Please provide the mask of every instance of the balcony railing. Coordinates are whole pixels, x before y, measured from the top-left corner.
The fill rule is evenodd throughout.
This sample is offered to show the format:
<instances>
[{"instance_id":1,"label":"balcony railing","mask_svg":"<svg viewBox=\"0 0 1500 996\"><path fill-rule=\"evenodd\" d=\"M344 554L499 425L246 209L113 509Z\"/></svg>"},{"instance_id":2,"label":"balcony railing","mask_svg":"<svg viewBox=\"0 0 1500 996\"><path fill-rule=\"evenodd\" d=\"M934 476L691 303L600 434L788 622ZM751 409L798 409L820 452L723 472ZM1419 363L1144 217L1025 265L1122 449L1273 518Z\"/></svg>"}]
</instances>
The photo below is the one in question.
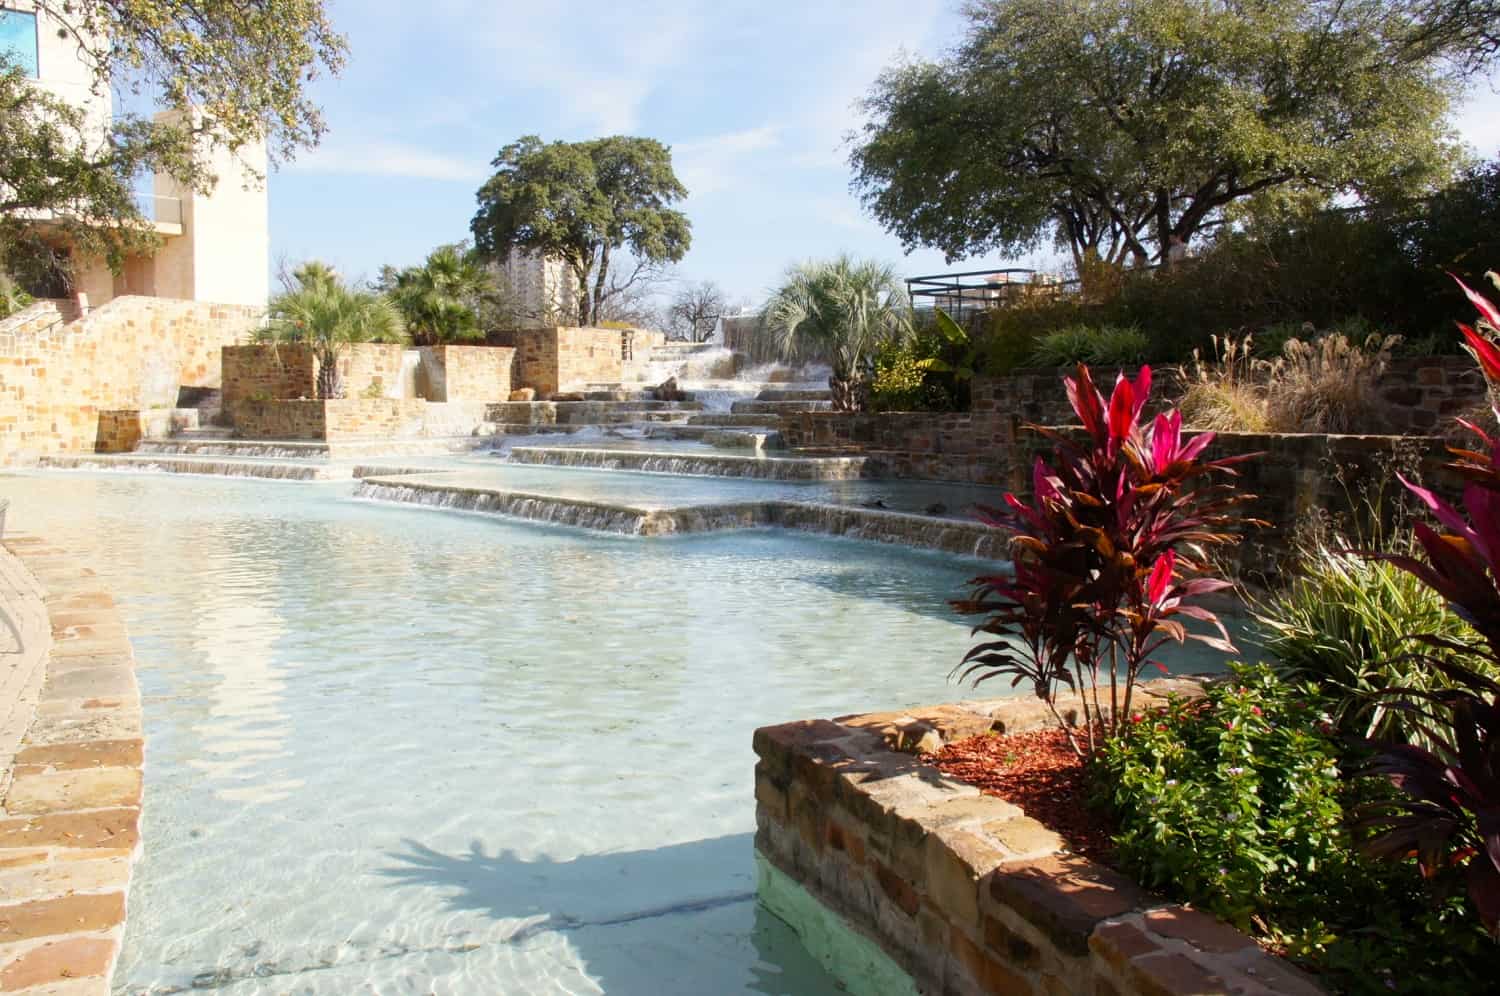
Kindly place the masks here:
<instances>
[{"instance_id":1,"label":"balcony railing","mask_svg":"<svg viewBox=\"0 0 1500 996\"><path fill-rule=\"evenodd\" d=\"M162 196L143 192L135 193L135 201L138 209L147 220L159 223L183 225L183 213L181 198Z\"/></svg>"}]
</instances>

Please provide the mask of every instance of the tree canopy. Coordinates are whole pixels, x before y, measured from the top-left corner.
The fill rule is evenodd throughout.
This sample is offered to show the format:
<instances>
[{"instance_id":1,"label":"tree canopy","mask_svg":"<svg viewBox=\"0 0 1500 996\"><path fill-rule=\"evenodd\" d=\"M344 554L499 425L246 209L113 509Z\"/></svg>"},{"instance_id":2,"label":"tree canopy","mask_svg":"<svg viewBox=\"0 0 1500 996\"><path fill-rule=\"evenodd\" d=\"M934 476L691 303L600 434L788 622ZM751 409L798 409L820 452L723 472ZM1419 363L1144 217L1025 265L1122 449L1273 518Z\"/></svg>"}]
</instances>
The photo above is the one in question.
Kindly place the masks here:
<instances>
[{"instance_id":1,"label":"tree canopy","mask_svg":"<svg viewBox=\"0 0 1500 996\"><path fill-rule=\"evenodd\" d=\"M526 136L502 149L492 164L497 172L477 191L478 210L470 226L478 249L491 258L504 258L513 248L564 260L580 286L577 319L582 325L596 321L610 295L628 293L636 279L645 279L654 267L681 260L691 242L691 227L686 215L670 206L688 193L673 171L669 147L653 139L618 136L573 143L544 143L536 136ZM626 248L635 260L633 272L622 278L611 279L613 255Z\"/></svg>"},{"instance_id":2,"label":"tree canopy","mask_svg":"<svg viewBox=\"0 0 1500 996\"><path fill-rule=\"evenodd\" d=\"M304 344L313 351L319 362L317 389L320 399L342 399L345 390L338 361L348 347L366 342L399 343L407 342L402 316L388 298L374 291L348 287L332 267L314 259L301 264L285 279L285 288L270 301L269 321L257 338L263 342Z\"/></svg>"},{"instance_id":3,"label":"tree canopy","mask_svg":"<svg viewBox=\"0 0 1500 996\"><path fill-rule=\"evenodd\" d=\"M37 0L35 6L42 24L52 18L77 46L78 57L92 74L98 93L113 87L148 96L161 108L202 111L192 125L200 144L234 148L265 140L272 162L292 157L298 149L316 145L327 128L321 114L304 89L323 72L338 73L342 67L348 44L329 22L323 0L244 0L234 3L203 3L196 0Z\"/></svg>"},{"instance_id":4,"label":"tree canopy","mask_svg":"<svg viewBox=\"0 0 1500 996\"><path fill-rule=\"evenodd\" d=\"M328 22L321 0L260 0L231 4L205 4L180 0L37 0L38 30L59 31L72 43L99 96L112 90L140 95L158 109L184 112L161 121L132 114L118 114L102 136L91 132L84 112L30 83L19 68L0 57L0 266L27 278L60 265L29 223L42 214L68 231L68 241L80 254L101 256L117 271L126 254L151 249L156 240L138 207L132 188L146 174L164 174L205 193L218 182L208 163L215 148L233 151L264 141L273 164L317 143L326 126L304 88L323 72L336 73L342 65L346 44Z\"/></svg>"},{"instance_id":5,"label":"tree canopy","mask_svg":"<svg viewBox=\"0 0 1500 996\"><path fill-rule=\"evenodd\" d=\"M826 358L831 367L830 384L834 409L854 412L867 408L870 378L879 346L908 337L912 328L912 312L905 286L892 266L842 255L831 260L807 262L793 266L768 301L762 319L766 331L775 339L778 354L787 362L804 363L813 358Z\"/></svg>"},{"instance_id":6,"label":"tree canopy","mask_svg":"<svg viewBox=\"0 0 1500 996\"><path fill-rule=\"evenodd\" d=\"M867 97L869 122L853 150L854 184L869 210L908 247L935 246L951 259L992 251L1021 254L1053 238L1078 261L1170 261L1169 249L1222 222L1226 209L1250 197L1351 194L1369 198L1428 190L1451 173L1458 157L1444 118L1464 76L1460 25L1432 29L1427 0L977 0L968 7L970 33L943 61L912 61L886 71Z\"/></svg>"},{"instance_id":7,"label":"tree canopy","mask_svg":"<svg viewBox=\"0 0 1500 996\"><path fill-rule=\"evenodd\" d=\"M384 275L382 289L403 316L406 328L414 344L424 345L483 340L487 330L480 320L488 305L500 294L494 274L466 244L449 244L435 248L422 264Z\"/></svg>"}]
</instances>

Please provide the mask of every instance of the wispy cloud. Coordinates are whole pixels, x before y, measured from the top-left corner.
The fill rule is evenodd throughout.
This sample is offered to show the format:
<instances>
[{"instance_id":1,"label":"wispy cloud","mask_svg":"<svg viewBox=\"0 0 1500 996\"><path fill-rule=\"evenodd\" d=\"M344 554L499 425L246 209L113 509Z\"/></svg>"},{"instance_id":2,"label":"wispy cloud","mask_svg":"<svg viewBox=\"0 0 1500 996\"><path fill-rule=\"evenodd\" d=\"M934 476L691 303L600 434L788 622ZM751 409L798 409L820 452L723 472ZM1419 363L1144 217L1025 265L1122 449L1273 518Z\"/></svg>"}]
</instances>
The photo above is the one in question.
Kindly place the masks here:
<instances>
[{"instance_id":1,"label":"wispy cloud","mask_svg":"<svg viewBox=\"0 0 1500 996\"><path fill-rule=\"evenodd\" d=\"M672 152L675 170L692 197L707 196L733 187L756 170L755 160L759 154L776 150L780 144L780 130L773 126L763 126L673 144Z\"/></svg>"},{"instance_id":2,"label":"wispy cloud","mask_svg":"<svg viewBox=\"0 0 1500 996\"><path fill-rule=\"evenodd\" d=\"M396 142L337 137L300 157L289 167L292 172L389 176L416 179L472 183L480 182L486 175L483 162L471 161Z\"/></svg>"}]
</instances>

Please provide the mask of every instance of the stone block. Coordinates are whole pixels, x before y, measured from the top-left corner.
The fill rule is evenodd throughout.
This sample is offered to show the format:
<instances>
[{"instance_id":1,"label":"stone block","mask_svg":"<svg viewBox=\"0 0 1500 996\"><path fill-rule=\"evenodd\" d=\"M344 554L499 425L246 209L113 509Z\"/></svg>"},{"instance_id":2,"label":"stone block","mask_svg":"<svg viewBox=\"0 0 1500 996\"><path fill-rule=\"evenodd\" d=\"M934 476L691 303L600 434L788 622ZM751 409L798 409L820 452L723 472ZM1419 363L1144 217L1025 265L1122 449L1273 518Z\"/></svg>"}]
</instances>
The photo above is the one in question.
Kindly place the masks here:
<instances>
[{"instance_id":1,"label":"stone block","mask_svg":"<svg viewBox=\"0 0 1500 996\"><path fill-rule=\"evenodd\" d=\"M941 828L930 832L926 837L924 880L927 894L948 919L960 928L977 932L980 928L979 911L979 883L1006 859L1005 854L974 834L961 829Z\"/></svg>"},{"instance_id":2,"label":"stone block","mask_svg":"<svg viewBox=\"0 0 1500 996\"><path fill-rule=\"evenodd\" d=\"M123 922L125 913L124 893L119 892L79 895L20 903L0 905L0 945L57 935L98 932L110 929Z\"/></svg>"},{"instance_id":3,"label":"stone block","mask_svg":"<svg viewBox=\"0 0 1500 996\"><path fill-rule=\"evenodd\" d=\"M1001 865L989 879L989 900L1013 910L1043 933L1062 951L1071 955L1086 956L1089 951L1089 937L1100 922L1136 909L1147 901L1147 896L1136 884L1107 868L1077 856L1053 856L1035 861Z\"/></svg>"},{"instance_id":4,"label":"stone block","mask_svg":"<svg viewBox=\"0 0 1500 996\"><path fill-rule=\"evenodd\" d=\"M950 973L945 973L945 989L967 990L982 993L1029 993L1032 989L1030 981L1025 973L1014 966L1009 965L978 944L963 930L955 927L949 934L950 963L975 984L976 989L963 985L962 979L952 981ZM958 985L946 984L951 981Z\"/></svg>"},{"instance_id":5,"label":"stone block","mask_svg":"<svg viewBox=\"0 0 1500 996\"><path fill-rule=\"evenodd\" d=\"M119 943L114 938L74 937L33 947L6 959L0 970L0 990L10 992L60 984L71 984L71 980L96 979L103 982L113 963ZM108 991L102 986L98 992Z\"/></svg>"},{"instance_id":6,"label":"stone block","mask_svg":"<svg viewBox=\"0 0 1500 996\"><path fill-rule=\"evenodd\" d=\"M1200 951L1215 953L1228 953L1258 947L1253 940L1233 927L1205 913L1180 906L1172 906L1145 912L1143 926L1152 933L1164 937L1186 941Z\"/></svg>"}]
</instances>

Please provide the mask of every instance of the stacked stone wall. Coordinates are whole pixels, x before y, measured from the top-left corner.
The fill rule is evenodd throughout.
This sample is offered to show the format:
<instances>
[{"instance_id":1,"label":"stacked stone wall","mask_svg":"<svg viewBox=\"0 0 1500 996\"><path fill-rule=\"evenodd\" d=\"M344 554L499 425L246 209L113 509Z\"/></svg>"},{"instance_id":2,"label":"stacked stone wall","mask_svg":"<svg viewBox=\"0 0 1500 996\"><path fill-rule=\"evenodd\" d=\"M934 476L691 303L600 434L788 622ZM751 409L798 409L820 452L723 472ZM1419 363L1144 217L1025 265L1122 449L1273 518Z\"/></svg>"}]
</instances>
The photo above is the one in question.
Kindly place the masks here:
<instances>
[{"instance_id":1,"label":"stacked stone wall","mask_svg":"<svg viewBox=\"0 0 1500 996\"><path fill-rule=\"evenodd\" d=\"M420 399L347 398L329 401L310 400L242 401L236 407L236 427L241 437L254 440L298 440L335 442L368 439L400 439L469 436L479 428L485 417L485 402L430 403Z\"/></svg>"},{"instance_id":2,"label":"stacked stone wall","mask_svg":"<svg viewBox=\"0 0 1500 996\"><path fill-rule=\"evenodd\" d=\"M1057 835L1013 805L944 775L904 751L990 731L1017 732L1049 722L1044 706L1030 698L778 725L755 731L757 851L764 864L761 900L790 923L838 977L855 978L869 968L841 961L848 948L825 939L844 930L873 943L913 982L908 991L957 994L1007 993L1055 996L1069 992L1121 996L1243 992L1314 996L1322 991L1296 968L1262 951L1253 939L1203 913L1159 900L1107 867L1071 853ZM812 917L786 899L781 876L810 894L820 908ZM1153 691L1190 690L1163 682Z\"/></svg>"},{"instance_id":3,"label":"stacked stone wall","mask_svg":"<svg viewBox=\"0 0 1500 996\"><path fill-rule=\"evenodd\" d=\"M43 305L54 310L44 329L37 312L22 322L7 321L0 329L0 465L29 461L44 453L92 451L98 437L100 411L119 409L149 410L173 407L181 387L219 388L221 381L221 348L247 336L262 322L262 309L171 299L125 296L113 300L77 321L58 323L56 317L67 317L53 301Z\"/></svg>"},{"instance_id":4,"label":"stacked stone wall","mask_svg":"<svg viewBox=\"0 0 1500 996\"><path fill-rule=\"evenodd\" d=\"M318 365L312 350L305 345L289 344L225 346L222 351L222 399L225 410L232 410L238 402L251 399L261 400L311 398L315 396Z\"/></svg>"},{"instance_id":5,"label":"stacked stone wall","mask_svg":"<svg viewBox=\"0 0 1500 996\"><path fill-rule=\"evenodd\" d=\"M1373 434L1422 435L1440 432L1452 418L1480 408L1487 402L1484 381L1473 360L1466 356L1434 356L1393 359L1375 386L1376 402L1368 428ZM1061 384L1068 371L1053 369L1020 369L1004 376L975 379L975 411L981 410L980 400L987 402L987 409L1009 415L1024 423L1047 425L1070 424L1076 420ZM1175 403L1185 388L1182 372L1175 366L1153 367L1153 394L1157 408ZM1119 371L1115 368L1096 368L1094 374L1106 391ZM1140 372L1138 367L1127 367L1122 371L1132 378Z\"/></svg>"},{"instance_id":6,"label":"stacked stone wall","mask_svg":"<svg viewBox=\"0 0 1500 996\"><path fill-rule=\"evenodd\" d=\"M507 400L512 390L513 367L516 350L510 347L441 345L420 348L421 360L418 375L417 394L431 402L468 401L498 402Z\"/></svg>"},{"instance_id":7,"label":"stacked stone wall","mask_svg":"<svg viewBox=\"0 0 1500 996\"><path fill-rule=\"evenodd\" d=\"M782 416L780 430L788 446L806 453L826 452L859 453L876 459L887 476L966 482L1001 487L1023 494L1030 491L1031 468L1036 456L1050 454L1051 445L1025 424L1068 424L1072 419L1055 371L975 381L972 410L966 413L867 413L801 412ZM1394 483L1394 470L1402 469L1449 493L1457 492L1460 484L1441 468L1447 457L1444 441L1431 436L1220 433L1206 454L1214 458L1255 455L1238 467L1237 486L1257 496L1244 513L1270 525L1248 533L1234 555L1241 572L1274 574L1292 553L1298 530L1320 515L1345 513L1362 490ZM1419 402L1397 406L1387 417L1410 419L1421 412L1460 410L1474 401L1465 369L1446 358L1424 361L1414 370L1427 371ZM1411 392L1414 377L1389 390Z\"/></svg>"},{"instance_id":8,"label":"stacked stone wall","mask_svg":"<svg viewBox=\"0 0 1500 996\"><path fill-rule=\"evenodd\" d=\"M514 330L495 334L492 339L499 345L512 347L515 351L512 379L515 388L532 387L542 399L551 394L580 390L589 384L618 383L626 379L627 372L639 373L651 349L665 341L660 332L556 326L544 328ZM631 357L628 364L624 358L627 350Z\"/></svg>"}]
</instances>

